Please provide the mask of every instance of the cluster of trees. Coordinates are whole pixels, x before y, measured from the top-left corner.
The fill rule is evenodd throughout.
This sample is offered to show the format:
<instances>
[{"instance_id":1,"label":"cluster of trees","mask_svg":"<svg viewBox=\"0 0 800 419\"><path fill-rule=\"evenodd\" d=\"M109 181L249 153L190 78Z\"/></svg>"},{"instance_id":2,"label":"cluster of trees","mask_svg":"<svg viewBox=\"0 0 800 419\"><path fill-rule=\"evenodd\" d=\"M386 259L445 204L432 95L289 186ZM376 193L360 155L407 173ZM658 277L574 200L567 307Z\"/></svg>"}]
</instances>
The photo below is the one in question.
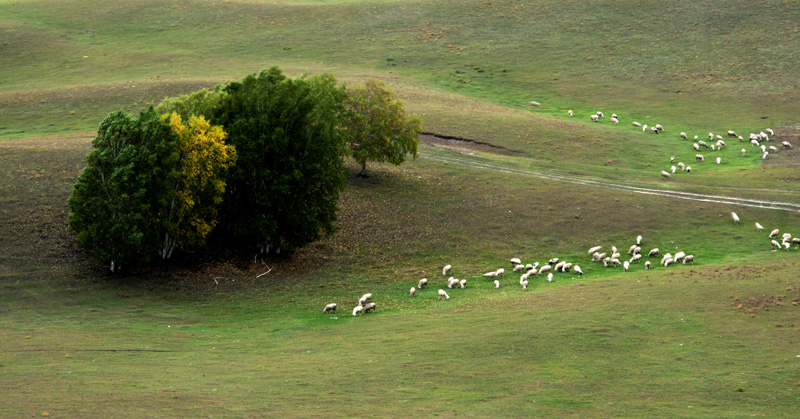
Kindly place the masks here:
<instances>
[{"instance_id":1,"label":"cluster of trees","mask_svg":"<svg viewBox=\"0 0 800 419\"><path fill-rule=\"evenodd\" d=\"M369 80L362 86L340 86L332 75L288 78L275 66L243 80L173 98L141 111L138 117L121 112L112 113L102 121L83 170L69 200L69 222L81 247L118 272L122 266L140 265L156 258L168 259L176 248L187 253L204 247L209 237L235 245L256 246L261 252L293 250L334 231L338 199L346 177L345 156L352 156L362 167L361 176L366 176L366 161L385 161L400 165L408 154L415 158L421 126L418 117L406 115L401 101L379 80Z\"/></svg>"}]
</instances>

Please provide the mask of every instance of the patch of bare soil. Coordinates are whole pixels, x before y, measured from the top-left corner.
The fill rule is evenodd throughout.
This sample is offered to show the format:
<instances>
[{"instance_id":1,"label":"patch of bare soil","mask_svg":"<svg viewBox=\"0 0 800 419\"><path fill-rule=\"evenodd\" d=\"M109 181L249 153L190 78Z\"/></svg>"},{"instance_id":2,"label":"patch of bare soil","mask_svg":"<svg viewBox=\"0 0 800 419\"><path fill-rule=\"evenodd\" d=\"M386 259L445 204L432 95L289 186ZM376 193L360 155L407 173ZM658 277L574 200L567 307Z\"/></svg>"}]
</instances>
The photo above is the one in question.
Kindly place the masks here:
<instances>
[{"instance_id":1,"label":"patch of bare soil","mask_svg":"<svg viewBox=\"0 0 800 419\"><path fill-rule=\"evenodd\" d=\"M778 127L774 130L775 134L770 142L773 145L778 148L777 158L768 158L765 163L770 167L793 168L800 168L800 122L795 124L785 125ZM789 142L793 148L787 149L782 146L783 141Z\"/></svg>"},{"instance_id":2,"label":"patch of bare soil","mask_svg":"<svg viewBox=\"0 0 800 419\"><path fill-rule=\"evenodd\" d=\"M419 137L421 143L435 147L451 149L463 153L470 154L477 151L508 155L522 155L523 153L503 147L498 146L483 142L451 136L442 135L426 132L422 132Z\"/></svg>"}]
</instances>

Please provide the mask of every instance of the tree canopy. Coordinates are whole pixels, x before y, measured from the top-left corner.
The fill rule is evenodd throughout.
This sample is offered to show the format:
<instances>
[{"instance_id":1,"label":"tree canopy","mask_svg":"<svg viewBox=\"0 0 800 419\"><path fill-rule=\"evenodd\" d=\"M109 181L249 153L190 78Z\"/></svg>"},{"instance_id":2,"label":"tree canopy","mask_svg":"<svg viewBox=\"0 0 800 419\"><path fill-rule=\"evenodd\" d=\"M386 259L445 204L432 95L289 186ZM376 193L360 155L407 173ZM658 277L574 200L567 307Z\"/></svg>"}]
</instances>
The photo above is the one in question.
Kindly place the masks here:
<instances>
[{"instance_id":1,"label":"tree canopy","mask_svg":"<svg viewBox=\"0 0 800 419\"><path fill-rule=\"evenodd\" d=\"M346 174L343 160L346 150L340 120L346 95L344 88L337 86L335 77L328 75L291 79L284 76L278 68L274 67L257 75L250 75L240 82L229 83L225 89L226 94L216 118L227 129L230 144L235 145L238 155L238 163L231 171L221 215L223 233L238 243L247 242L259 245L264 249L293 249L309 243L334 230L339 194L343 187Z\"/></svg>"},{"instance_id":2,"label":"tree canopy","mask_svg":"<svg viewBox=\"0 0 800 419\"><path fill-rule=\"evenodd\" d=\"M397 165L402 164L409 154L416 159L421 123L416 115L407 116L402 102L392 90L388 89L383 81L375 79L368 79L363 86L348 87L347 112L344 119L344 125L351 154L356 161L363 166L359 176L366 176L366 161L387 162Z\"/></svg>"},{"instance_id":3,"label":"tree canopy","mask_svg":"<svg viewBox=\"0 0 800 419\"><path fill-rule=\"evenodd\" d=\"M87 164L75 185L68 203L71 212L68 218L69 225L77 234L77 241L81 247L103 262L110 263L112 271L117 272L121 267L147 262L157 251L168 228L168 220L165 216L169 203L169 192L178 175L177 169L178 155L174 150L178 136L151 106L140 113L138 118L123 112L112 113L102 121L87 158Z\"/></svg>"}]
</instances>

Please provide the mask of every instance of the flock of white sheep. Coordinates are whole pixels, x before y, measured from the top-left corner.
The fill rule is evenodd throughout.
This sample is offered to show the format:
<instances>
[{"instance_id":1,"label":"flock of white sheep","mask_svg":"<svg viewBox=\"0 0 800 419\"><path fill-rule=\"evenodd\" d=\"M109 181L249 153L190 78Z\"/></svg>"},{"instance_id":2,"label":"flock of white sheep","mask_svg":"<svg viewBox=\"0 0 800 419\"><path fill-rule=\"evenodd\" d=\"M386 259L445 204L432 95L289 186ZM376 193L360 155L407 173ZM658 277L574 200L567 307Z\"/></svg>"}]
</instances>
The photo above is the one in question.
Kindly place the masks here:
<instances>
[{"instance_id":1,"label":"flock of white sheep","mask_svg":"<svg viewBox=\"0 0 800 419\"><path fill-rule=\"evenodd\" d=\"M768 237L771 241L771 245L774 250L784 249L788 252L793 245L800 246L800 237L794 237L789 233L783 233L781 236L780 230L776 228L769 233ZM734 212L730 213L735 224L740 224L740 217ZM757 231L761 232L766 229L758 222L754 222ZM774 240L780 235L781 241Z\"/></svg>"},{"instance_id":2,"label":"flock of white sheep","mask_svg":"<svg viewBox=\"0 0 800 419\"><path fill-rule=\"evenodd\" d=\"M767 128L758 133L750 133L749 138L750 144L758 148L762 154L762 160L767 159L769 155L779 151L777 146L761 144L771 141L771 137L774 137L774 132L771 128ZM723 135L708 133L708 142L699 140L699 135L694 135L694 143L691 145L694 151L699 152L701 148L709 149L713 152L722 150L726 145ZM678 171L691 173L691 166L687 165L682 162L678 162L677 165L672 165L669 171L665 170L661 170L661 175L664 179L668 179ZM657 124L649 128L649 133L658 134L664 132L663 125ZM728 138L735 138L742 142L746 140L734 131L728 130L726 134ZM590 115L591 121L597 122L604 117L603 111L599 111ZM633 121L632 124L636 129L641 128L643 132L648 132L648 125ZM695 155L695 162L700 163L705 162L705 156L699 153ZM784 149L791 149L794 147L787 141L782 141L780 146ZM609 121L615 125L620 122L617 114L613 114ZM689 135L682 131L679 136L682 140L689 140ZM722 157L717 156L715 160L717 165L722 163ZM746 156L747 150L743 147L740 153L742 157ZM675 158L673 155L670 159L671 164L675 164ZM568 110L568 116L572 117L574 114L572 110Z\"/></svg>"}]
</instances>

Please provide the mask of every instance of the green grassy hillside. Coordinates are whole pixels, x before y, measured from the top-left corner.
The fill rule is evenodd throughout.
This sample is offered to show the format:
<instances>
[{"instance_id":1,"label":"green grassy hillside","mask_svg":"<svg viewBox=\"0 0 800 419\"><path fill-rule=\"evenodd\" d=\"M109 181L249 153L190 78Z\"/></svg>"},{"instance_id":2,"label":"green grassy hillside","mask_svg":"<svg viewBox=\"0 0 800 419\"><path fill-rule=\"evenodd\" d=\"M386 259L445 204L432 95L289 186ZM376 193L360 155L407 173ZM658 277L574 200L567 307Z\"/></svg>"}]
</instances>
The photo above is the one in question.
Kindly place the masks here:
<instances>
[{"instance_id":1,"label":"green grassy hillside","mask_svg":"<svg viewBox=\"0 0 800 419\"><path fill-rule=\"evenodd\" d=\"M778 141L797 134L800 7L792 2L707 1L703 2L491 1L72 1L0 0L0 346L0 416L101 417L351 417L355 416L588 417L794 417L800 398L800 293L798 248L773 252L769 238L754 223L800 235L800 212L671 198L538 178L530 171L670 192L689 192L800 204L800 142L761 161L760 150L727 137L728 147L695 164L691 142L678 139L682 130L701 139L733 129L744 135L773 127ZM66 226L67 202L100 119L113 110L133 111L161 99L241 77L274 64L291 74L331 72L348 84L375 76L386 80L422 119L425 131L477 140L495 147L442 143L423 144L420 157L399 167L372 164L370 179L351 178L341 199L337 233L283 258L256 258L217 247L202 255L178 255L169 263L112 277L79 250ZM644 249L695 254L694 266L611 268L589 262L588 247L616 245L623 253L641 233ZM515 255L527 263L557 257L579 263L586 275L556 274L553 284L538 276L523 293L516 274L506 273L498 290L480 274L505 266ZM436 297L445 263L468 282L445 302ZM353 319L349 312L363 292L375 293L378 312ZM672 156L694 170L661 180ZM642 133L631 121L665 125L665 134ZM409 288L426 276L430 287L409 299ZM341 307L336 315L320 313L332 301ZM598 109L607 116L596 124L588 119ZM607 122L613 112L621 117L618 127ZM743 220L734 226L731 210Z\"/></svg>"}]
</instances>

